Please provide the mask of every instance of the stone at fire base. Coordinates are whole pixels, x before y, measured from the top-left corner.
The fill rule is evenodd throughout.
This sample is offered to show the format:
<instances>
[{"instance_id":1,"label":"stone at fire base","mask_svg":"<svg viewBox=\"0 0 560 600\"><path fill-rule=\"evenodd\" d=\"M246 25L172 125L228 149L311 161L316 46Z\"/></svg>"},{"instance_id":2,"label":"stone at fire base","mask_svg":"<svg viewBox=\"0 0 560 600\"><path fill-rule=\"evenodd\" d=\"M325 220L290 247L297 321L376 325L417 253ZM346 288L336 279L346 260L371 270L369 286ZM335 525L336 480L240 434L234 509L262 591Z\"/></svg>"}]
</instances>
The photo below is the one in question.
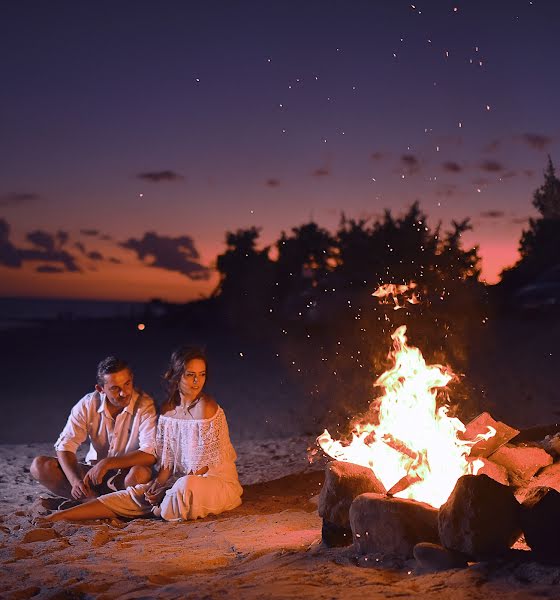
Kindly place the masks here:
<instances>
[{"instance_id":1,"label":"stone at fire base","mask_svg":"<svg viewBox=\"0 0 560 600\"><path fill-rule=\"evenodd\" d=\"M354 498L365 492L385 493L385 489L383 485L377 478L371 469L351 463L339 461L331 461L325 469L325 481L319 497L318 512L323 519L322 537L324 542L328 547L350 545L352 541L352 533L350 528L349 515L350 506Z\"/></svg>"},{"instance_id":2,"label":"stone at fire base","mask_svg":"<svg viewBox=\"0 0 560 600\"><path fill-rule=\"evenodd\" d=\"M519 486L531 479L541 468L548 466L553 462L552 457L546 451L538 447L524 446L502 446L488 458L493 462L499 464L505 467L509 473L510 481L514 486Z\"/></svg>"},{"instance_id":3,"label":"stone at fire base","mask_svg":"<svg viewBox=\"0 0 560 600\"><path fill-rule=\"evenodd\" d=\"M477 472L477 475L485 474L492 479L504 485L509 485L508 473L505 467L497 464L486 458L480 457L472 458L474 457L467 457L468 462L473 462L482 463L482 465Z\"/></svg>"},{"instance_id":4,"label":"stone at fire base","mask_svg":"<svg viewBox=\"0 0 560 600\"><path fill-rule=\"evenodd\" d=\"M515 491L515 495L519 502L524 503L525 499L531 494L534 489L542 487L550 487L560 492L560 462L547 466L525 486Z\"/></svg>"},{"instance_id":5,"label":"stone at fire base","mask_svg":"<svg viewBox=\"0 0 560 600\"><path fill-rule=\"evenodd\" d=\"M455 551L449 550L438 544L423 542L414 546L413 552L417 565L417 569L424 572L429 571L438 571L459 568L464 568L468 566L467 558L464 554Z\"/></svg>"},{"instance_id":6,"label":"stone at fire base","mask_svg":"<svg viewBox=\"0 0 560 600\"><path fill-rule=\"evenodd\" d=\"M495 481L486 475L465 475L459 478L447 502L440 507L438 521L441 543L448 549L464 553L471 559L480 560L501 555L507 552L521 534L521 507L515 498L512 489Z\"/></svg>"},{"instance_id":7,"label":"stone at fire base","mask_svg":"<svg viewBox=\"0 0 560 600\"><path fill-rule=\"evenodd\" d=\"M522 516L521 522L526 542L534 552L546 558L560 559L560 547L558 541L560 537L560 492L548 487L541 487L532 489L523 503Z\"/></svg>"},{"instance_id":8,"label":"stone at fire base","mask_svg":"<svg viewBox=\"0 0 560 600\"><path fill-rule=\"evenodd\" d=\"M374 493L366 493L357 497L353 502L350 508L350 521L355 549L360 554L381 554L406 559L413 558L413 548L420 542L439 543L437 518L439 512L430 505L412 500L396 498Z\"/></svg>"}]
</instances>

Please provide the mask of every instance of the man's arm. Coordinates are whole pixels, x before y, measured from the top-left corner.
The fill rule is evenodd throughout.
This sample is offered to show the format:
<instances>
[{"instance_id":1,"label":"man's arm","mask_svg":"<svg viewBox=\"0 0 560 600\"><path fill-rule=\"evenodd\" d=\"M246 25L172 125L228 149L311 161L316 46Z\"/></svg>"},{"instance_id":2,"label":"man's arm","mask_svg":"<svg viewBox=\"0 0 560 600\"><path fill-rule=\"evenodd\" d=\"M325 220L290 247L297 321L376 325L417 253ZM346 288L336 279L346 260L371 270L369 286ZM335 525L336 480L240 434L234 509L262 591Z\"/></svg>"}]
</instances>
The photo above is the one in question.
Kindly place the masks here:
<instances>
[{"instance_id":1,"label":"man's arm","mask_svg":"<svg viewBox=\"0 0 560 600\"><path fill-rule=\"evenodd\" d=\"M77 460L76 454L69 451L57 451L57 458L62 469L71 486L71 494L73 498L78 499L85 498L91 494L89 487L82 478L82 473Z\"/></svg>"},{"instance_id":2,"label":"man's arm","mask_svg":"<svg viewBox=\"0 0 560 600\"><path fill-rule=\"evenodd\" d=\"M121 469L131 467L136 465L150 467L156 462L156 457L152 454L147 453L140 450L137 450L126 454L118 456L107 457L98 461L88 472L83 481L88 485L97 485L101 484L104 476L110 470Z\"/></svg>"}]
</instances>

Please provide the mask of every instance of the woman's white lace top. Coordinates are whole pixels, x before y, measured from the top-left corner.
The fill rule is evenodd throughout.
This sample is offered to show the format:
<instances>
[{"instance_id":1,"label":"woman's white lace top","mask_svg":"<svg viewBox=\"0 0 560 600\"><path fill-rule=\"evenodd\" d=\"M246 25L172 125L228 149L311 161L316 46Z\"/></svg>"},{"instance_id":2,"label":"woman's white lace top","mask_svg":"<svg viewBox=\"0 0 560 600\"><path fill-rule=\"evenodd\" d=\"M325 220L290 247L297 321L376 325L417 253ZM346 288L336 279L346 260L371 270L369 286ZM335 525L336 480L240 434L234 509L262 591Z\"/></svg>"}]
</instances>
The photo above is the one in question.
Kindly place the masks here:
<instances>
[{"instance_id":1,"label":"woman's white lace top","mask_svg":"<svg viewBox=\"0 0 560 600\"><path fill-rule=\"evenodd\" d=\"M228 427L225 415L220 406L217 411L212 417L205 419L187 419L164 415L159 417L156 442L157 448L157 454L161 467L171 468L173 473L180 474L195 473L204 467L209 467L217 466L225 462L233 462L236 458L236 454L230 440Z\"/></svg>"}]
</instances>

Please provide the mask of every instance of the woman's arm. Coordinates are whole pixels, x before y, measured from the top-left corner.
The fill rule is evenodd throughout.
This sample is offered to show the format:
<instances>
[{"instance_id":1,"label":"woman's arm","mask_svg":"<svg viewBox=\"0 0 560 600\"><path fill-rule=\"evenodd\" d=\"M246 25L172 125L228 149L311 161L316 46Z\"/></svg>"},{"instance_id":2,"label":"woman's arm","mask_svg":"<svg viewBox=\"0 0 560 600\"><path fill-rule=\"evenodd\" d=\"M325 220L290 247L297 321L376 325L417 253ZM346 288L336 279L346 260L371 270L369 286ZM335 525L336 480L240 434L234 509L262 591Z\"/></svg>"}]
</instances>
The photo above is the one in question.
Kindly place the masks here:
<instances>
[{"instance_id":1,"label":"woman's arm","mask_svg":"<svg viewBox=\"0 0 560 600\"><path fill-rule=\"evenodd\" d=\"M154 481L158 488L166 484L172 474L172 467L161 467Z\"/></svg>"}]
</instances>

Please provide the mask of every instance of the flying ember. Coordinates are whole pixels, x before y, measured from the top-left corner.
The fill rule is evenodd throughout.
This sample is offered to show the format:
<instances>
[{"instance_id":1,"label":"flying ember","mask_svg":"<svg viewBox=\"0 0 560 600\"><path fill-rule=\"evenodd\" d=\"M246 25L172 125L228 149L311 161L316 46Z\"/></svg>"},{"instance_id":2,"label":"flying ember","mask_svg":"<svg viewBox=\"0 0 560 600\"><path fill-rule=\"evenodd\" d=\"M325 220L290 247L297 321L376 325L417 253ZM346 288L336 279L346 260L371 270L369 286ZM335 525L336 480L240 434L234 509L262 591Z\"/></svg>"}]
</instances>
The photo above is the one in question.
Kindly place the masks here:
<instances>
[{"instance_id":1,"label":"flying ember","mask_svg":"<svg viewBox=\"0 0 560 600\"><path fill-rule=\"evenodd\" d=\"M465 425L457 418L448 416L448 406L438 406L438 390L442 390L455 376L449 368L439 365L427 365L419 349L407 345L406 326L401 326L392 333L393 347L389 354L393 366L379 377L374 384L383 388L383 394L373 403L374 423L357 423L352 433L352 440L349 444L333 439L327 430L316 439L324 452L336 460L350 462L371 468L391 495L425 502L437 508L447 500L458 478L466 474L476 474L481 466L480 462L469 458L470 449L480 438L468 441L460 439L459 434L465 431ZM485 437L491 437L496 432L490 431Z\"/></svg>"}]
</instances>

